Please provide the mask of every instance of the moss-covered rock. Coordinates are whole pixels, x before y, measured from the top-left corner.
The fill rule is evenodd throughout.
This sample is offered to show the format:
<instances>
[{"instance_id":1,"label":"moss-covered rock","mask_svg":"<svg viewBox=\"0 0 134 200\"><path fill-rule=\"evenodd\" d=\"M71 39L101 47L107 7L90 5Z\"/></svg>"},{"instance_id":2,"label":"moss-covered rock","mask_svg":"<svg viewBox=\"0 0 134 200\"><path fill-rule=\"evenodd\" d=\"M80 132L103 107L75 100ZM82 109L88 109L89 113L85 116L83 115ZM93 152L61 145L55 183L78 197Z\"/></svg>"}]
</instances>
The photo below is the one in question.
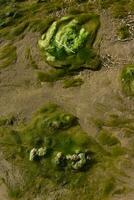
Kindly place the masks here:
<instances>
[{"instance_id":1,"label":"moss-covered rock","mask_svg":"<svg viewBox=\"0 0 134 200\"><path fill-rule=\"evenodd\" d=\"M66 159L62 152L58 152L55 157L54 160L55 165L59 167L65 167L66 165Z\"/></svg>"},{"instance_id":2,"label":"moss-covered rock","mask_svg":"<svg viewBox=\"0 0 134 200\"><path fill-rule=\"evenodd\" d=\"M75 170L80 170L84 168L85 166L89 164L90 163L88 163L91 158L90 159L89 152L88 154L85 150L85 152L81 152L78 150L76 150L74 154L70 155L67 155L66 158L68 161L71 161L71 168Z\"/></svg>"},{"instance_id":3,"label":"moss-covered rock","mask_svg":"<svg viewBox=\"0 0 134 200\"><path fill-rule=\"evenodd\" d=\"M35 148L34 148L30 151L29 160L32 161L36 160L37 157L37 159L45 156L47 152L47 148L45 147L40 147L39 149Z\"/></svg>"},{"instance_id":4,"label":"moss-covered rock","mask_svg":"<svg viewBox=\"0 0 134 200\"><path fill-rule=\"evenodd\" d=\"M64 17L63 17L57 21L53 22L51 26L49 28L46 33L44 33L39 41L39 47L41 48L47 62L51 65L55 67L61 67L68 66L74 69L81 67L95 69L97 68L99 64L99 60L92 48L93 43L96 36L97 31L99 27L100 22L99 21L99 16L95 15L87 14L81 14L77 15L72 15ZM98 60L95 63L94 60Z\"/></svg>"}]
</instances>

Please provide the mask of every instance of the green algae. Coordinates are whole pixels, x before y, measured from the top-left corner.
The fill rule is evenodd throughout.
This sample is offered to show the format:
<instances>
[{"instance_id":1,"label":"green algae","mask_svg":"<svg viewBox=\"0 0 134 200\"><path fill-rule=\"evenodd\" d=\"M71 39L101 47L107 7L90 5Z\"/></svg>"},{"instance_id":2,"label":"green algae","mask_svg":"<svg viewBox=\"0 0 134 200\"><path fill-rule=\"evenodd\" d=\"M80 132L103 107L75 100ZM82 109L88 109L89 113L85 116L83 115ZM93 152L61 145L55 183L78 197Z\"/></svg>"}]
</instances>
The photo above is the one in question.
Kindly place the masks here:
<instances>
[{"instance_id":1,"label":"green algae","mask_svg":"<svg viewBox=\"0 0 134 200\"><path fill-rule=\"evenodd\" d=\"M51 65L55 67L63 67L68 66L68 67L77 69L83 66L83 64L85 68L97 69L99 62L96 62L96 65L88 65L88 63L91 63L91 60L97 59L97 55L91 52L93 51L92 46L96 36L96 34L100 24L99 21L99 16L95 15L84 14L80 14L78 15L72 15L64 17L63 17L57 21L53 22L51 26L49 28L46 33L43 34L41 39L39 41L39 46L41 49L43 54L44 54L46 61L47 62ZM86 56L84 55L88 55L88 57ZM94 54L93 58L92 56ZM84 52L83 54L81 53Z\"/></svg>"},{"instance_id":2,"label":"green algae","mask_svg":"<svg viewBox=\"0 0 134 200\"><path fill-rule=\"evenodd\" d=\"M54 104L48 104L38 110L28 124L21 125L16 127L12 126L4 126L5 122L0 127L0 147L4 153L5 158L9 161L13 162L22 172L25 185L22 189L21 186L21 182L18 186L19 190L16 196L16 191L14 187L10 186L11 196L19 199L20 195L23 199L27 193L31 194L36 192L36 194L40 194L40 189L48 195L51 188L57 189L57 187L68 188L70 192L69 196L65 197L65 199L73 199L77 195L78 199L82 195L84 199L91 199L95 200L108 198L112 193L118 189L117 173L120 177L122 172L119 173L116 166L120 160L122 155L126 153L126 151L117 139L106 132L101 132L98 137L98 141L84 132L80 126L77 117L66 112L58 106ZM88 150L91 156L91 160L88 166L84 169L74 173L68 165L64 168L57 168L53 162L56 152L63 152L64 155L72 154L77 150L83 151ZM29 161L29 152L34 147L38 148L43 147L47 147L47 152L45 158L32 162ZM77 193L80 189L80 194Z\"/></svg>"}]
</instances>

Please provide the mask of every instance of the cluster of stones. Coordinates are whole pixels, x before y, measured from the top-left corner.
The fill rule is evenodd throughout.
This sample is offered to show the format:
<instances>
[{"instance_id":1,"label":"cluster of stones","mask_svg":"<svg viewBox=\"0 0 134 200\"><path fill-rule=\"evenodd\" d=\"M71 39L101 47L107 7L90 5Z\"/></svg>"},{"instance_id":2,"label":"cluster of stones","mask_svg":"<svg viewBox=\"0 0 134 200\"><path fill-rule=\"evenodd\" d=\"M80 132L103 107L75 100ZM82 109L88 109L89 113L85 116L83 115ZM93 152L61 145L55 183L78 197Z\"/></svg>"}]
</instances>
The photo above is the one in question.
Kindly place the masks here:
<instances>
[{"instance_id":1,"label":"cluster of stones","mask_svg":"<svg viewBox=\"0 0 134 200\"><path fill-rule=\"evenodd\" d=\"M102 55L102 59L101 57L103 65L103 66L107 68L109 68L115 66L115 63L111 55L110 54L109 54Z\"/></svg>"},{"instance_id":2,"label":"cluster of stones","mask_svg":"<svg viewBox=\"0 0 134 200\"><path fill-rule=\"evenodd\" d=\"M91 158L89 155L88 151L82 152L78 150L76 150L74 154L70 155L71 154L64 156L65 155L61 152L58 152L55 158L55 161L56 165L60 166L64 166L67 162L71 162L71 168L75 170L79 170L83 168L88 162L89 160L90 162Z\"/></svg>"},{"instance_id":3,"label":"cluster of stones","mask_svg":"<svg viewBox=\"0 0 134 200\"><path fill-rule=\"evenodd\" d=\"M65 167L68 163L68 161L71 165L71 168L75 170L79 170L83 168L91 159L91 157L89 155L88 151L82 152L78 150L76 150L74 154L70 154L65 156L62 152L58 152L55 157L54 160L54 164L55 162L56 166ZM46 155L47 149L46 147L42 147L38 149L37 148L33 148L30 152L29 160L32 161L36 160L36 158L42 158Z\"/></svg>"},{"instance_id":4,"label":"cluster of stones","mask_svg":"<svg viewBox=\"0 0 134 200\"><path fill-rule=\"evenodd\" d=\"M42 147L38 149L37 148L33 148L30 152L29 159L30 161L34 161L36 158L40 158L45 156L47 151L47 148L46 147Z\"/></svg>"},{"instance_id":5,"label":"cluster of stones","mask_svg":"<svg viewBox=\"0 0 134 200\"><path fill-rule=\"evenodd\" d=\"M123 23L127 25L129 27L129 31L132 38L134 38L134 15L129 14L126 19L124 19Z\"/></svg>"}]
</instances>

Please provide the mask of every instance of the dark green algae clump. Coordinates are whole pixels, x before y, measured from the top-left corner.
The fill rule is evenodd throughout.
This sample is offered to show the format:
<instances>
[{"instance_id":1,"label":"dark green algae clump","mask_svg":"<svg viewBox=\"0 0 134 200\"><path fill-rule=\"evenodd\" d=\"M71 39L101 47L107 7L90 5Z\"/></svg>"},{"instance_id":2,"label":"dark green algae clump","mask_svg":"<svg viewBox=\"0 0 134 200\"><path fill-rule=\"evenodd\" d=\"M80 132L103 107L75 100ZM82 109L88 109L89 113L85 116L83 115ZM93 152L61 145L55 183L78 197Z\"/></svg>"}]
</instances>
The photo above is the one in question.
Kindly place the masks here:
<instances>
[{"instance_id":1,"label":"dark green algae clump","mask_svg":"<svg viewBox=\"0 0 134 200\"><path fill-rule=\"evenodd\" d=\"M63 17L57 21L53 22L51 26L48 29L42 36L38 43L45 57L46 62L50 64L52 66L62 68L66 66L67 66L72 69L77 69L81 67L93 69L97 69L100 62L99 57L93 49L92 47L100 24L99 20L99 16L94 14L80 14L78 15L72 15Z\"/></svg>"}]
</instances>

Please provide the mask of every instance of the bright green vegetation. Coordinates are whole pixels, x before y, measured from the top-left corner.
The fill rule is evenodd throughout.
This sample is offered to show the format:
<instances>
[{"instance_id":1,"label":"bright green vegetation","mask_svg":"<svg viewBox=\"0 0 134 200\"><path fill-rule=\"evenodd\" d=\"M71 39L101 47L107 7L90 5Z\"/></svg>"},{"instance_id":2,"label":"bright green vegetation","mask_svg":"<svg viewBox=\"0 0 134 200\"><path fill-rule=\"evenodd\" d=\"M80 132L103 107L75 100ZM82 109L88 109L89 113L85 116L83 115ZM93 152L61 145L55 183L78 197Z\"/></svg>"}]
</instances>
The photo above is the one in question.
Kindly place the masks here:
<instances>
[{"instance_id":1,"label":"bright green vegetation","mask_svg":"<svg viewBox=\"0 0 134 200\"><path fill-rule=\"evenodd\" d=\"M28 191L29 195L37 194L44 191L44 197L50 193L52 187L54 189L61 187L69 190L69 194L64 198L65 200L70 199L79 198L82 194L83 200L90 199L95 200L108 198L118 192L120 183L119 179L116 177L122 176L125 172L117 169L118 163L123 159L122 156L126 151L121 145L119 141L109 133L105 132L101 132L97 140L86 134L81 128L76 117L64 111L58 106L54 104L48 104L41 109L36 113L28 124L24 126L22 125L15 128L12 124L7 126L8 125L2 121L0 128L0 147L4 153L5 158L14 163L19 168L23 175L25 186L19 185L17 191L14 187L10 186L9 193L13 198L19 199L20 195L24 197L26 192ZM90 154L91 159L90 163L86 167L79 171L74 172L69 165L60 168L55 165L54 159L57 152L61 152L65 155L72 154L77 150L83 151L88 150ZM47 147L47 152L43 159L33 161L29 161L29 153L33 147L38 148L43 147ZM124 189L125 185L121 183L122 190ZM62 195L60 199L64 199Z\"/></svg>"},{"instance_id":2,"label":"bright green vegetation","mask_svg":"<svg viewBox=\"0 0 134 200\"><path fill-rule=\"evenodd\" d=\"M126 95L131 96L133 96L134 94L134 65L132 64L133 65L128 65L123 68L121 75L121 80L123 91Z\"/></svg>"},{"instance_id":3,"label":"bright green vegetation","mask_svg":"<svg viewBox=\"0 0 134 200\"><path fill-rule=\"evenodd\" d=\"M89 68L96 69L100 64L100 59L95 50L92 49L92 45L95 39L97 31L99 27L99 16L94 14L94 6L90 4L87 5L86 1L76 2L78 1L68 1L52 0L51 3L48 1L29 1L4 1L0 2L1 7L0 14L0 36L2 39L15 40L20 40L29 32L36 32L42 34L46 32L52 25L55 20L59 27L59 32L57 26L56 35L62 35L62 42L61 46L58 38L58 48L56 48L56 53L56 57L62 59L56 63L56 66L64 65L64 70L53 70L40 72L37 72L37 76L39 80L44 81L52 82L63 78L67 75L75 74L77 68ZM27 50L27 55L28 65L32 66L35 70L38 68L36 60L32 57L31 50ZM68 20L61 17L64 14L60 14L65 9L64 16L70 16ZM48 46L50 47L57 45L53 39L53 44ZM84 14L84 12L89 13L90 9L90 15ZM64 35L64 31L67 31L67 35ZM66 46L66 48L62 48L62 44ZM55 50L52 48L53 53L55 53ZM82 7L79 7L79 2ZM61 27L63 23L65 25L62 27Z\"/></svg>"},{"instance_id":4,"label":"bright green vegetation","mask_svg":"<svg viewBox=\"0 0 134 200\"><path fill-rule=\"evenodd\" d=\"M6 44L0 47L0 69L4 68L10 65L15 63L17 58L16 49L17 48L13 45L9 43L10 44Z\"/></svg>"},{"instance_id":5,"label":"bright green vegetation","mask_svg":"<svg viewBox=\"0 0 134 200\"><path fill-rule=\"evenodd\" d=\"M77 15L72 15L64 17L59 20L52 23L52 24L45 34L43 34L41 40L39 40L39 45L46 60L50 64L58 69L53 69L47 72L38 72L38 80L45 82L52 82L63 78L68 75L73 75L77 71L83 67L86 68L94 69L94 70L98 68L100 64L100 58L92 48L93 43L95 39L97 31L99 27L99 17L96 15L82 14ZM82 84L82 81L73 79L69 81L69 79L64 81L65 88L72 86L77 86Z\"/></svg>"},{"instance_id":6,"label":"bright green vegetation","mask_svg":"<svg viewBox=\"0 0 134 200\"><path fill-rule=\"evenodd\" d=\"M92 47L94 41L100 24L98 16L93 13L99 13L100 9L105 8L105 9L110 8L115 17L121 17L125 16L130 12L132 13L134 9L134 5L133 0L118 0L106 0L96 1L91 2L84 0L64 1L56 0L52 0L51 3L48 1L33 1L35 0L27 1L5 1L1 0L0 3L1 8L0 13L0 36L2 39L15 40L19 40L27 34L27 32L37 32L41 34L46 33L52 28L53 24L59 24L55 31L55 35L49 46L49 55L45 56L53 59L56 55L56 59L53 63L49 61L51 65L55 65L57 67L61 66L66 70L56 72L52 70L49 72L44 72L38 73L38 77L45 80L50 82L61 79L67 74L71 74L79 68L84 68L97 69L100 65L100 59L96 52ZM35 69L39 68L38 67L31 53L29 53L28 61L31 66ZM119 30L119 35L124 38L128 36L127 28ZM64 9L64 16L70 16L69 20L62 18ZM62 37L62 42L56 39L60 38L60 34ZM7 65L5 62L3 66ZM67 65L68 69L65 69ZM55 42L58 41L58 44ZM62 24L64 24L62 28ZM77 27L76 29L73 27Z\"/></svg>"},{"instance_id":7,"label":"bright green vegetation","mask_svg":"<svg viewBox=\"0 0 134 200\"><path fill-rule=\"evenodd\" d=\"M89 68L94 69L98 68L99 63L99 57L97 62L93 64L93 59L97 59L96 53L92 51L92 45L95 39L96 35L99 25L99 17L96 15L82 14L78 14L80 15L72 15L64 17L59 20L52 23L52 24L45 34L43 34L41 40L39 40L39 45L43 52L45 56L47 62L53 66L58 67L62 67L67 66L74 69L77 69L81 67Z\"/></svg>"},{"instance_id":8,"label":"bright green vegetation","mask_svg":"<svg viewBox=\"0 0 134 200\"><path fill-rule=\"evenodd\" d=\"M130 35L129 31L129 27L126 25L122 25L118 30L118 35L119 39L125 39L129 37Z\"/></svg>"}]
</instances>

